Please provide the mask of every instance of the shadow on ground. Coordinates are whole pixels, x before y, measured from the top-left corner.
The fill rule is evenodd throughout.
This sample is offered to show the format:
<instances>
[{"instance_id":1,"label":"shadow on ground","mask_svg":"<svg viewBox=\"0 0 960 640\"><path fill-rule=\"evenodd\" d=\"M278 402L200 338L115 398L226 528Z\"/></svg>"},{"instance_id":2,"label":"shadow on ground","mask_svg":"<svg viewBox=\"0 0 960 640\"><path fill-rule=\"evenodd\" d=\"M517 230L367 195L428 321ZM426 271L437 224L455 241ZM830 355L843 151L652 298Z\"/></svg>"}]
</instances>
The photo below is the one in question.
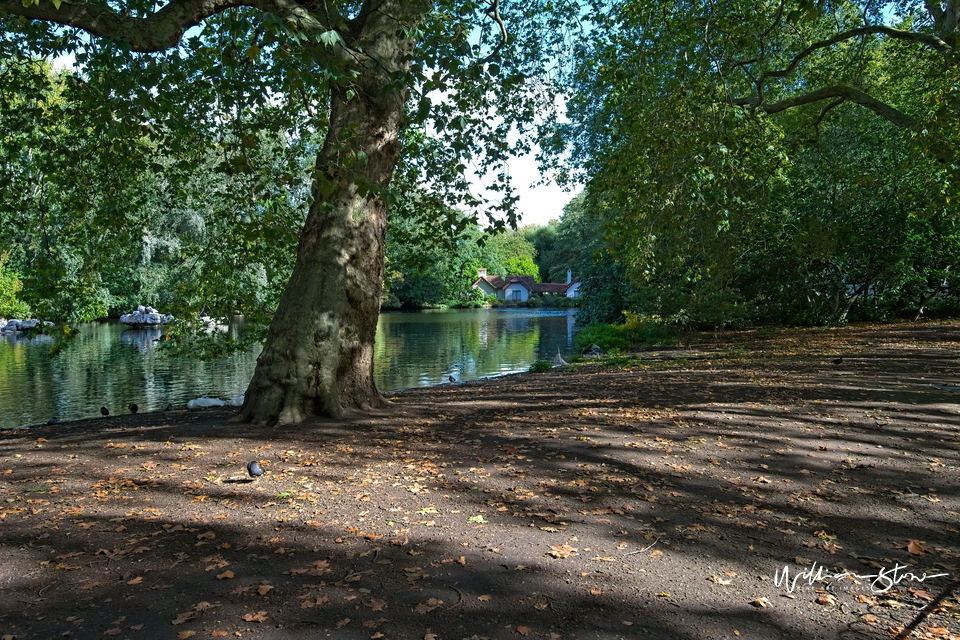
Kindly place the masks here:
<instances>
[{"instance_id":1,"label":"shadow on ground","mask_svg":"<svg viewBox=\"0 0 960 640\"><path fill-rule=\"evenodd\" d=\"M960 390L956 370L960 331L954 326L916 326L736 335L718 349L645 355L626 370L594 366L397 394L389 411L342 423L318 422L276 430L229 425L227 412L147 414L12 431L0 435L0 633L22 640L37 638L418 638L440 640L467 638L890 638L920 616L913 637L950 638L960 633L956 593L928 607L958 576ZM876 574L900 565L914 574L883 593L884 580L840 578L835 573ZM792 574L824 566L820 581L800 579L793 592L775 578L786 566ZM259 459L268 475L248 482L245 464Z\"/></svg>"}]
</instances>

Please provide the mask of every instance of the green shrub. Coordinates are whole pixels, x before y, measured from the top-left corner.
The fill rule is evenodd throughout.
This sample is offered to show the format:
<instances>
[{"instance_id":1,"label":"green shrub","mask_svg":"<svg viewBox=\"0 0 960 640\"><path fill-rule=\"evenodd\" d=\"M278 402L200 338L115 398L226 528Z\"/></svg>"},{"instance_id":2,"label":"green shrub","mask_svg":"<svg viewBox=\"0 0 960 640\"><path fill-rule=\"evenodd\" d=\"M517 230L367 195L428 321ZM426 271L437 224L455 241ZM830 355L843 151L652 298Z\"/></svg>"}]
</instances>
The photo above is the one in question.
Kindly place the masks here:
<instances>
[{"instance_id":1,"label":"green shrub","mask_svg":"<svg viewBox=\"0 0 960 640\"><path fill-rule=\"evenodd\" d=\"M551 370L553 365L549 362L541 360L538 360L532 364L529 369L529 373L543 373Z\"/></svg>"},{"instance_id":2,"label":"green shrub","mask_svg":"<svg viewBox=\"0 0 960 640\"><path fill-rule=\"evenodd\" d=\"M626 350L629 346L629 342L625 334L625 329L623 325L603 324L595 324L584 328L577 333L575 340L575 347L579 352L595 344L606 351L617 350Z\"/></svg>"},{"instance_id":3,"label":"green shrub","mask_svg":"<svg viewBox=\"0 0 960 640\"><path fill-rule=\"evenodd\" d=\"M678 330L676 326L670 325L653 318L645 317L638 314L624 311L625 322L623 326L625 332L632 343L654 346L676 344L678 339Z\"/></svg>"},{"instance_id":4,"label":"green shrub","mask_svg":"<svg viewBox=\"0 0 960 640\"><path fill-rule=\"evenodd\" d=\"M2 262L0 262L0 317L9 318L28 319L31 314L31 310L29 306L18 298L18 293L22 288L22 283L17 273L10 271L4 269Z\"/></svg>"},{"instance_id":5,"label":"green shrub","mask_svg":"<svg viewBox=\"0 0 960 640\"><path fill-rule=\"evenodd\" d=\"M551 296L550 304L554 307L560 309L579 307L581 298L572 298L562 295Z\"/></svg>"},{"instance_id":6,"label":"green shrub","mask_svg":"<svg viewBox=\"0 0 960 640\"><path fill-rule=\"evenodd\" d=\"M606 351L626 350L633 345L669 345L676 344L678 339L678 332L676 327L664 323L652 318L645 317L629 312L624 312L625 324L596 324L590 325L580 330L575 339L575 347L581 351L588 348L594 343Z\"/></svg>"}]
</instances>

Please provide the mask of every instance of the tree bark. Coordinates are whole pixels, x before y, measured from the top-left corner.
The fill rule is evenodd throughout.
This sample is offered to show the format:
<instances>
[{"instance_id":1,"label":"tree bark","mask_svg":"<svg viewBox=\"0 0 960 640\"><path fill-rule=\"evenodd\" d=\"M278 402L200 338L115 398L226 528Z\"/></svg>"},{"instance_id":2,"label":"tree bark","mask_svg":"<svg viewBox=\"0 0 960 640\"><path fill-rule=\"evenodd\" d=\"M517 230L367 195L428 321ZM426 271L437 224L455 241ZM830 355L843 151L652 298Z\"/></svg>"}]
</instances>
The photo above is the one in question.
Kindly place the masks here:
<instances>
[{"instance_id":1,"label":"tree bark","mask_svg":"<svg viewBox=\"0 0 960 640\"><path fill-rule=\"evenodd\" d=\"M413 43L401 29L410 25L424 5L418 2L378 1L376 10L365 15L354 51L361 52L360 71L349 86L331 91L329 131L316 160L312 203L301 235L293 274L282 297L237 420L259 423L296 424L313 415L341 418L344 410L373 408L383 405L373 379L374 344L383 279L387 204L383 198L400 155L406 88L396 80L406 69Z\"/></svg>"}]
</instances>

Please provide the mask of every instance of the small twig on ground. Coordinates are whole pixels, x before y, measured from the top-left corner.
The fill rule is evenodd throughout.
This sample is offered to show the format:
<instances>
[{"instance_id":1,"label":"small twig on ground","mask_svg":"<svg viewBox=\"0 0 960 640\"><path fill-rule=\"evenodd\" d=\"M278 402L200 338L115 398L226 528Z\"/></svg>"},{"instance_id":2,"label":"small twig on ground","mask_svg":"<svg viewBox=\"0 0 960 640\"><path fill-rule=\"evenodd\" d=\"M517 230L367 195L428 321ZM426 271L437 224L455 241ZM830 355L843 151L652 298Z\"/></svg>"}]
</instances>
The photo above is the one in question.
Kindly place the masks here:
<instances>
[{"instance_id":1,"label":"small twig on ground","mask_svg":"<svg viewBox=\"0 0 960 640\"><path fill-rule=\"evenodd\" d=\"M447 586L458 593L459 598L458 602L454 605L452 606L456 606L462 603L464 599L463 593L453 585L449 584L445 585Z\"/></svg>"},{"instance_id":2,"label":"small twig on ground","mask_svg":"<svg viewBox=\"0 0 960 640\"><path fill-rule=\"evenodd\" d=\"M659 543L660 538L658 537L652 544L640 550L631 552L624 554L624 558L626 556L642 553L647 550L648 550L654 546L658 541Z\"/></svg>"}]
</instances>

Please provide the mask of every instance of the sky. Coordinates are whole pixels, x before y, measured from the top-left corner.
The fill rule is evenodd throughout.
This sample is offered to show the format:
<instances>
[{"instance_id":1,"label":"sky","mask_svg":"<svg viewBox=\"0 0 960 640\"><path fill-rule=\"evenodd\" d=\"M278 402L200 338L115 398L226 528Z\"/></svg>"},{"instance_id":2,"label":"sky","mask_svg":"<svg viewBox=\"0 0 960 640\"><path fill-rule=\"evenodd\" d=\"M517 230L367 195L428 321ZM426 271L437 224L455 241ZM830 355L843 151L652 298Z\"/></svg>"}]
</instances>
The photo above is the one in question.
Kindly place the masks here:
<instances>
[{"instance_id":1,"label":"sky","mask_svg":"<svg viewBox=\"0 0 960 640\"><path fill-rule=\"evenodd\" d=\"M580 191L567 191L554 183L541 186L531 186L540 180L541 175L534 155L530 154L513 159L509 162L510 172L519 196L518 209L522 216L517 226L536 225L541 226L546 224L553 219L559 219L563 212L563 207Z\"/></svg>"}]
</instances>

